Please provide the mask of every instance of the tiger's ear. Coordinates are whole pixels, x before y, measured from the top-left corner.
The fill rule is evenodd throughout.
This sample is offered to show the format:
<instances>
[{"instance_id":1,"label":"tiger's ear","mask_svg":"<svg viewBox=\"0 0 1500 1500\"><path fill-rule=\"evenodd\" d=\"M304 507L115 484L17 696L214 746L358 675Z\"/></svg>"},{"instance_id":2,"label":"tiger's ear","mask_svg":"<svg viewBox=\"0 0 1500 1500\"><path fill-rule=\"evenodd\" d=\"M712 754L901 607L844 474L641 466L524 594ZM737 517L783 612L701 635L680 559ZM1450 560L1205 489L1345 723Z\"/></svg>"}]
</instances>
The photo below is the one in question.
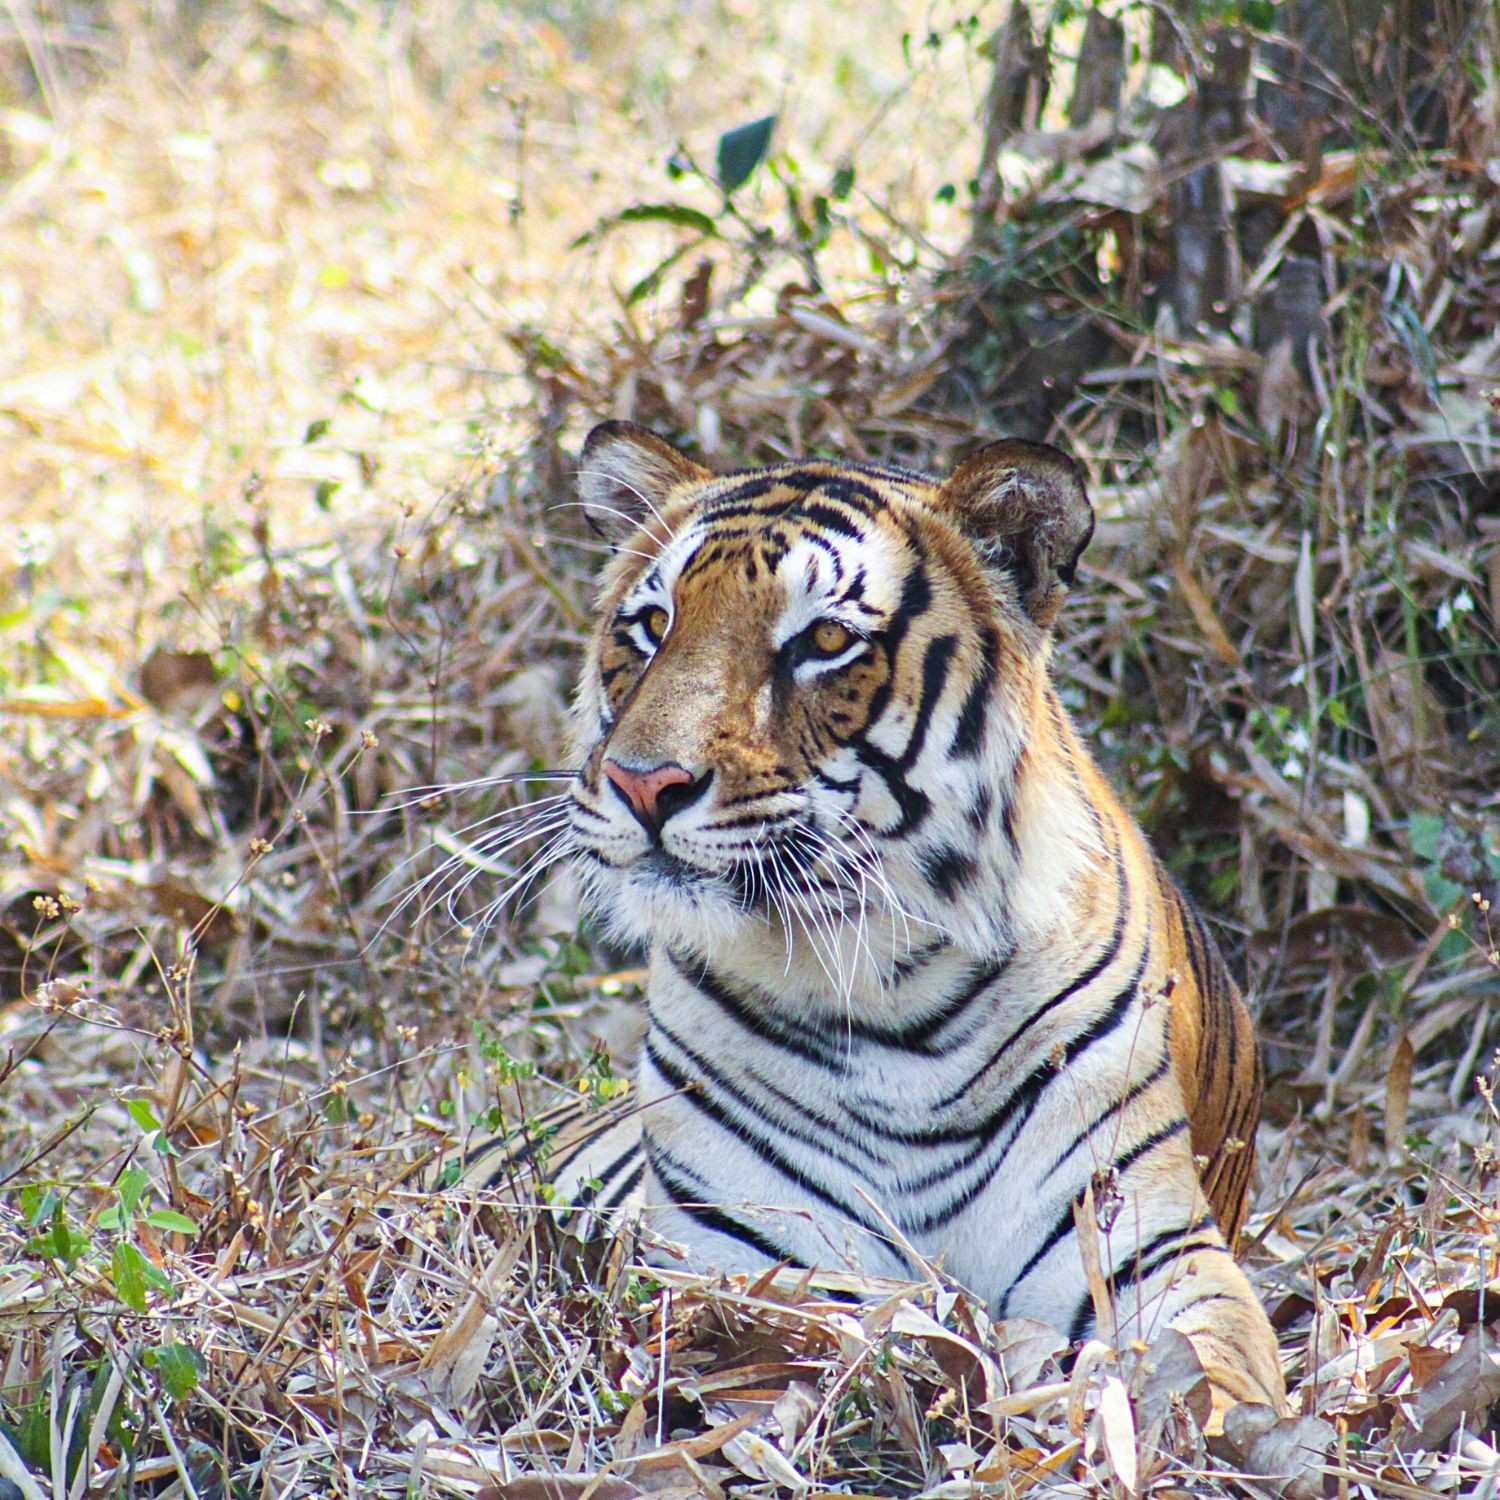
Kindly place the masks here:
<instances>
[{"instance_id":1,"label":"tiger's ear","mask_svg":"<svg viewBox=\"0 0 1500 1500\"><path fill-rule=\"evenodd\" d=\"M1006 571L1013 579L1026 612L1041 629L1050 628L1073 581L1077 563L1093 532L1095 518L1077 465L1058 449L1047 444L1011 439L988 444L960 465L940 488L940 504L988 562Z\"/></svg>"},{"instance_id":2,"label":"tiger's ear","mask_svg":"<svg viewBox=\"0 0 1500 1500\"><path fill-rule=\"evenodd\" d=\"M662 439L634 423L614 419L598 425L590 432L583 446L578 474L578 494L590 525L609 542L620 542L659 509L672 491L682 485L707 480L712 474Z\"/></svg>"}]
</instances>

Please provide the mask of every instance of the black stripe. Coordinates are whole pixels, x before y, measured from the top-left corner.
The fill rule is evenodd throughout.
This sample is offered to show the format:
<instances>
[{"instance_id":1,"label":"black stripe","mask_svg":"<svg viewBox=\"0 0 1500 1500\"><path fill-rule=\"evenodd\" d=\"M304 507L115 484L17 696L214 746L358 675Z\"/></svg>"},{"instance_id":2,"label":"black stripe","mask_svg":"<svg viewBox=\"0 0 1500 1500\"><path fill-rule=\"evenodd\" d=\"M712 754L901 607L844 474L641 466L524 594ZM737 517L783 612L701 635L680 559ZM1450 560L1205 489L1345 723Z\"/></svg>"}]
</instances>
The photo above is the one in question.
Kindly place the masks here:
<instances>
[{"instance_id":1,"label":"black stripe","mask_svg":"<svg viewBox=\"0 0 1500 1500\"><path fill-rule=\"evenodd\" d=\"M598 1185L586 1188L586 1196L574 1201L582 1204L593 1201L606 1192L610 1184L626 1165L639 1158L639 1140L633 1140L603 1171L594 1173L591 1181ZM549 1169L548 1175L551 1181L558 1181L557 1173ZM576 1161L578 1155L583 1153L575 1153L572 1159ZM561 1170L567 1170L565 1165Z\"/></svg>"},{"instance_id":2,"label":"black stripe","mask_svg":"<svg viewBox=\"0 0 1500 1500\"><path fill-rule=\"evenodd\" d=\"M847 529L849 519L835 506L844 505L862 523L885 505L878 491L856 483L840 484L821 477L765 474L720 497L709 497L704 504L703 518L709 528L707 540L734 534L733 521L751 520L764 523L795 515L798 520L808 516L817 524L850 536L858 536L861 532ZM778 486L794 491L776 499L767 498ZM814 489L819 493L816 499L807 498Z\"/></svg>"},{"instance_id":3,"label":"black stripe","mask_svg":"<svg viewBox=\"0 0 1500 1500\"><path fill-rule=\"evenodd\" d=\"M614 1190L601 1194L597 1207L603 1212L620 1207L639 1186L643 1178L646 1165L645 1154L638 1142L636 1149L636 1165L616 1186Z\"/></svg>"},{"instance_id":4,"label":"black stripe","mask_svg":"<svg viewBox=\"0 0 1500 1500\"><path fill-rule=\"evenodd\" d=\"M790 815L769 815L752 810L727 816L720 816L706 822L706 829L711 832L750 827L758 827L768 834L795 823ZM779 791L760 795L766 800L779 795ZM750 798L739 799L742 803Z\"/></svg>"},{"instance_id":5,"label":"black stripe","mask_svg":"<svg viewBox=\"0 0 1500 1500\"><path fill-rule=\"evenodd\" d=\"M880 1027L842 1017L834 1018L828 1031L786 1016L771 1017L763 1004L755 1004L755 997L737 992L702 959L689 968L685 959L669 948L665 956L682 979L757 1038L772 1045L783 1046L818 1066L842 1072L847 1053L838 1043L853 1039L897 1050L914 1051L926 1056L945 1056L959 1043L934 1044L934 1038L973 1005L1007 968L1009 956L971 970L968 984L923 1016L904 1027ZM946 948L941 943L919 958L920 962Z\"/></svg>"},{"instance_id":6,"label":"black stripe","mask_svg":"<svg viewBox=\"0 0 1500 1500\"><path fill-rule=\"evenodd\" d=\"M849 794L856 794L860 787L860 779L857 775L847 780L839 780L829 775L821 769L814 769L814 778L826 788L837 792Z\"/></svg>"},{"instance_id":7,"label":"black stripe","mask_svg":"<svg viewBox=\"0 0 1500 1500\"><path fill-rule=\"evenodd\" d=\"M658 1038L665 1040L702 1075L698 1088L692 1092L691 1101L760 1154L760 1146L774 1153L777 1148L700 1085L706 1079L718 1092L773 1133L788 1137L844 1166L851 1173L860 1174L860 1164L831 1144L830 1135L845 1145L852 1144L832 1130L830 1123L766 1080L752 1074L749 1081L785 1105L813 1129L800 1129L779 1118L657 1019L646 1036L645 1049L654 1066L678 1088L687 1087L687 1077L656 1045ZM790 1173L800 1170L789 1164ZM812 1179L805 1179L811 1191Z\"/></svg>"},{"instance_id":8,"label":"black stripe","mask_svg":"<svg viewBox=\"0 0 1500 1500\"><path fill-rule=\"evenodd\" d=\"M1049 1059L1033 1070L975 1130L988 1145L1013 1118L1016 1122L1006 1146L1007 1151L1019 1137L1047 1089L1089 1046L1122 1023L1137 995L1141 976L1148 962L1150 952L1149 943L1130 982L1116 994L1109 1006L1069 1040L1056 1064ZM914 1227L924 1232L941 1227L975 1199L989 1182L989 1169L978 1175L943 1208L930 1213Z\"/></svg>"},{"instance_id":9,"label":"black stripe","mask_svg":"<svg viewBox=\"0 0 1500 1500\"><path fill-rule=\"evenodd\" d=\"M1018 862L1020 858L1019 843L1015 828L1016 808L1015 794L1021 773L1027 761L1027 749L1024 745L1019 753L1008 784L1001 788L999 819L1002 834L1007 845Z\"/></svg>"},{"instance_id":10,"label":"black stripe","mask_svg":"<svg viewBox=\"0 0 1500 1500\"><path fill-rule=\"evenodd\" d=\"M927 966L935 956L946 951L949 945L945 938L939 938L918 949L909 949L904 957L891 961L891 975L894 983L904 982L921 969Z\"/></svg>"},{"instance_id":11,"label":"black stripe","mask_svg":"<svg viewBox=\"0 0 1500 1500\"><path fill-rule=\"evenodd\" d=\"M949 752L955 758L968 758L977 754L981 746L998 669L998 640L992 632L989 639L990 652L982 656L979 674L973 683L960 714Z\"/></svg>"},{"instance_id":12,"label":"black stripe","mask_svg":"<svg viewBox=\"0 0 1500 1500\"><path fill-rule=\"evenodd\" d=\"M818 486L819 493L872 514L888 508L888 497L872 485L851 477L846 469L841 466L826 476Z\"/></svg>"},{"instance_id":13,"label":"black stripe","mask_svg":"<svg viewBox=\"0 0 1500 1500\"><path fill-rule=\"evenodd\" d=\"M956 636L944 635L929 642L923 658L921 695L915 720L907 745L897 763L902 771L911 770L921 754L935 709L945 687L952 660L958 644Z\"/></svg>"},{"instance_id":14,"label":"black stripe","mask_svg":"<svg viewBox=\"0 0 1500 1500\"><path fill-rule=\"evenodd\" d=\"M1212 1217L1205 1214L1186 1226L1162 1231L1109 1272L1108 1279L1112 1288L1126 1288L1144 1283L1157 1270L1179 1257L1198 1249L1224 1249L1221 1245L1198 1241L1192 1238L1213 1223ZM1086 1290L1082 1296L1069 1326L1069 1343L1076 1343L1082 1338L1093 1312L1091 1294Z\"/></svg>"},{"instance_id":15,"label":"black stripe","mask_svg":"<svg viewBox=\"0 0 1500 1500\"><path fill-rule=\"evenodd\" d=\"M1232 1087L1239 1065L1239 1030L1237 1009L1228 976L1219 971L1222 985L1223 1005L1223 1025L1226 1031L1228 1042L1226 1064L1226 1088Z\"/></svg>"},{"instance_id":16,"label":"black stripe","mask_svg":"<svg viewBox=\"0 0 1500 1500\"><path fill-rule=\"evenodd\" d=\"M1075 1225L1075 1200L1070 1199L1061 1215L1019 1271L1014 1275L999 1299L996 1308L996 1317L1005 1318L1010 1299L1016 1289Z\"/></svg>"},{"instance_id":17,"label":"black stripe","mask_svg":"<svg viewBox=\"0 0 1500 1500\"><path fill-rule=\"evenodd\" d=\"M758 1158L811 1196L833 1208L846 1219L882 1239L886 1236L824 1185L809 1177L771 1142L749 1130L745 1124L699 1088L691 1087L692 1081L654 1046L653 1037L661 1029L658 1023L646 1038L645 1051L653 1066L673 1088L682 1091L690 1105L746 1145ZM789 1129L741 1096L740 1103L774 1128L808 1143L807 1137ZM674 1036L670 1041L723 1088L722 1075L717 1076Z\"/></svg>"},{"instance_id":18,"label":"black stripe","mask_svg":"<svg viewBox=\"0 0 1500 1500\"><path fill-rule=\"evenodd\" d=\"M818 526L826 531L855 540L861 539L866 533L867 517L861 515L857 522L832 505L813 500L809 500L800 506L797 513L798 519ZM809 536L808 541L816 540Z\"/></svg>"},{"instance_id":19,"label":"black stripe","mask_svg":"<svg viewBox=\"0 0 1500 1500\"><path fill-rule=\"evenodd\" d=\"M925 566L920 556L903 581L901 595L884 629L877 636L886 646L893 665L900 647L914 620L930 608L932 601L932 593Z\"/></svg>"},{"instance_id":20,"label":"black stripe","mask_svg":"<svg viewBox=\"0 0 1500 1500\"><path fill-rule=\"evenodd\" d=\"M962 889L972 884L978 873L978 864L972 856L950 845L946 845L935 849L924 850L916 857L921 874L940 895L950 901L954 900Z\"/></svg>"},{"instance_id":21,"label":"black stripe","mask_svg":"<svg viewBox=\"0 0 1500 1500\"><path fill-rule=\"evenodd\" d=\"M924 793L908 784L900 773L899 765L890 755L862 741L855 743L855 754L860 763L881 777L900 811L898 822L891 829L881 832L880 837L892 839L903 837L920 827L930 812L930 800Z\"/></svg>"},{"instance_id":22,"label":"black stripe","mask_svg":"<svg viewBox=\"0 0 1500 1500\"><path fill-rule=\"evenodd\" d=\"M845 575L844 564L837 547L824 536L815 531L808 531L804 539L809 545L822 552L828 559L834 571L835 588L841 586ZM850 534L861 537L863 532L845 533L840 534Z\"/></svg>"},{"instance_id":23,"label":"black stripe","mask_svg":"<svg viewBox=\"0 0 1500 1500\"><path fill-rule=\"evenodd\" d=\"M1157 1146L1184 1133L1189 1126L1185 1117L1180 1117L1169 1125L1161 1127L1144 1138L1122 1155L1115 1159L1113 1166L1114 1170L1122 1174L1139 1159Z\"/></svg>"},{"instance_id":24,"label":"black stripe","mask_svg":"<svg viewBox=\"0 0 1500 1500\"><path fill-rule=\"evenodd\" d=\"M673 1205L696 1222L720 1234L749 1246L773 1262L795 1261L786 1249L761 1231L733 1218L719 1208L695 1200L700 1191L662 1149L648 1142L647 1151L653 1171L670 1196Z\"/></svg>"},{"instance_id":25,"label":"black stripe","mask_svg":"<svg viewBox=\"0 0 1500 1500\"><path fill-rule=\"evenodd\" d=\"M910 1196L917 1196L946 1180L952 1180L968 1170L976 1161L990 1152L995 1143L994 1137L979 1134L972 1137L972 1144L959 1156L947 1162L940 1162L918 1178L904 1180L901 1186ZM951 1219L957 1211L952 1200L947 1204L919 1218L903 1220L903 1227L910 1232L937 1227ZM976 1182L960 1198L957 1207L967 1206L993 1175L993 1164L984 1168ZM1012 1131L1006 1140L1000 1153L1001 1158L1013 1142L1018 1131ZM940 1140L940 1144L952 1144L964 1138L957 1133Z\"/></svg>"},{"instance_id":26,"label":"black stripe","mask_svg":"<svg viewBox=\"0 0 1500 1500\"><path fill-rule=\"evenodd\" d=\"M1128 1273L1125 1285L1143 1283L1160 1270L1180 1259L1197 1252L1230 1254L1225 1246L1212 1240L1200 1238L1189 1238L1172 1248L1159 1252L1150 1262L1127 1263L1124 1268ZM1210 1214L1201 1221L1202 1228L1216 1223ZM1118 1284L1121 1267L1117 1268L1115 1280Z\"/></svg>"},{"instance_id":27,"label":"black stripe","mask_svg":"<svg viewBox=\"0 0 1500 1500\"><path fill-rule=\"evenodd\" d=\"M838 1120L818 1113L767 1079L752 1073L747 1080L811 1128L802 1130L776 1115L657 1020L647 1037L646 1050L652 1062L677 1089L687 1088L687 1077L656 1049L652 1040L659 1035L678 1050L716 1089L774 1133L778 1133L838 1162L850 1173L868 1179L870 1172L849 1153L856 1153L877 1164L882 1159L863 1142L840 1130ZM982 1137L961 1158L937 1165L916 1179L899 1179L892 1185L897 1200L911 1198L968 1167L992 1142ZM764 1159L765 1153L757 1148L775 1149L699 1088L691 1097L720 1124L746 1142ZM846 1109L843 1114L877 1139L903 1144L923 1139L924 1133L898 1130L881 1121L869 1121ZM812 1179L801 1176L793 1163L779 1169L812 1192L826 1194ZM826 1198L874 1233L876 1229L837 1199ZM847 1150L834 1149L833 1141Z\"/></svg>"},{"instance_id":28,"label":"black stripe","mask_svg":"<svg viewBox=\"0 0 1500 1500\"><path fill-rule=\"evenodd\" d=\"M830 1047L828 1037L792 1018L772 1018L763 1007L757 1006L750 997L739 994L714 972L705 959L694 966L695 972L690 973L682 957L668 947L666 954L669 964L687 984L758 1039L787 1049L803 1060L825 1069L841 1069L841 1057Z\"/></svg>"},{"instance_id":29,"label":"black stripe","mask_svg":"<svg viewBox=\"0 0 1500 1500\"><path fill-rule=\"evenodd\" d=\"M1189 955L1193 981L1198 989L1201 1034L1198 1056L1200 1078L1203 1083L1199 1093L1206 1093L1216 1075L1219 1050L1220 1030L1208 961L1205 933L1197 913L1190 902L1178 892L1178 904L1189 938Z\"/></svg>"},{"instance_id":30,"label":"black stripe","mask_svg":"<svg viewBox=\"0 0 1500 1500\"><path fill-rule=\"evenodd\" d=\"M1184 1314L1191 1310L1205 1305L1219 1302L1240 1304L1242 1300L1232 1294L1219 1291L1205 1293L1193 1298L1177 1307L1173 1314L1173 1324L1177 1324Z\"/></svg>"},{"instance_id":31,"label":"black stripe","mask_svg":"<svg viewBox=\"0 0 1500 1500\"><path fill-rule=\"evenodd\" d=\"M1039 1186L1053 1176L1066 1160L1112 1117L1125 1111L1169 1072L1171 1064L1169 1051L1164 1049L1161 1059L1151 1072L1134 1085L1127 1093L1104 1110L1082 1129L1056 1158L1039 1180Z\"/></svg>"},{"instance_id":32,"label":"black stripe","mask_svg":"<svg viewBox=\"0 0 1500 1500\"><path fill-rule=\"evenodd\" d=\"M574 1101L568 1101L525 1123L524 1135L510 1155L509 1162L533 1165L546 1180L554 1182L581 1156L598 1143L599 1139L617 1126L620 1120L611 1117L612 1112L603 1111L597 1115L594 1129L590 1129L578 1140L556 1155L550 1154L546 1148L560 1126L579 1116L579 1107Z\"/></svg>"},{"instance_id":33,"label":"black stripe","mask_svg":"<svg viewBox=\"0 0 1500 1500\"><path fill-rule=\"evenodd\" d=\"M688 1092L689 1078L653 1044L657 1035L664 1039L727 1098L766 1127L836 1161L857 1176L869 1177L869 1169L849 1155L850 1149L872 1162L881 1159L863 1143L838 1130L837 1121L821 1116L765 1078L752 1075L750 1082L812 1128L802 1130L771 1112L657 1020L647 1038L645 1052L672 1087ZM993 1136L974 1131L954 1132L902 1130L845 1109L846 1116L875 1138L898 1144L955 1144L968 1138L974 1144L957 1159L934 1166L926 1175L893 1183L896 1200L911 1199L936 1184L964 1171L993 1144ZM785 1175L874 1234L881 1232L825 1187L810 1178L724 1106L700 1089L687 1093L692 1103ZM952 1210L940 1210L914 1222L899 1214L905 1228L920 1227L945 1221ZM848 1150L833 1150L833 1140Z\"/></svg>"},{"instance_id":34,"label":"black stripe","mask_svg":"<svg viewBox=\"0 0 1500 1500\"><path fill-rule=\"evenodd\" d=\"M993 793L989 787L981 786L968 813L970 823L977 833L983 833L988 823L993 807Z\"/></svg>"},{"instance_id":35,"label":"black stripe","mask_svg":"<svg viewBox=\"0 0 1500 1500\"><path fill-rule=\"evenodd\" d=\"M765 774L776 779L779 784L768 788L764 787L741 793L726 795L718 805L722 808L735 808L787 795L787 787L793 782L795 773L792 767L778 763L769 769ZM795 813L788 812L779 816L779 821L790 822L795 821Z\"/></svg>"},{"instance_id":36,"label":"black stripe","mask_svg":"<svg viewBox=\"0 0 1500 1500\"><path fill-rule=\"evenodd\" d=\"M928 1057L945 1057L966 1039L965 1035L945 1044L934 1044L934 1038L967 1010L989 989L1006 969L1008 957L972 969L968 984L925 1016L903 1028L888 1028L859 1023L841 1025L840 1030L865 1041L896 1050L912 1051Z\"/></svg>"},{"instance_id":37,"label":"black stripe","mask_svg":"<svg viewBox=\"0 0 1500 1500\"><path fill-rule=\"evenodd\" d=\"M1074 1316L1070 1321L1067 1333L1067 1340L1070 1345L1075 1345L1081 1342L1094 1314L1091 1290L1085 1290L1076 1308Z\"/></svg>"},{"instance_id":38,"label":"black stripe","mask_svg":"<svg viewBox=\"0 0 1500 1500\"><path fill-rule=\"evenodd\" d=\"M970 1092L991 1069L1001 1061L1007 1051L1032 1027L1053 1010L1093 983L1115 962L1121 949L1129 911L1128 890L1123 867L1117 860L1116 866L1118 902L1116 918L1110 940L1093 964L1061 990L1055 993L1039 1007L1033 1010L969 1077L963 1084L938 1101L937 1109L949 1108ZM1138 983L1142 970L1138 967L1134 983Z\"/></svg>"},{"instance_id":39,"label":"black stripe","mask_svg":"<svg viewBox=\"0 0 1500 1500\"><path fill-rule=\"evenodd\" d=\"M1185 1226L1160 1232L1145 1244L1134 1250L1108 1274L1112 1286L1122 1289L1143 1284L1158 1270L1177 1258L1196 1249L1221 1248L1210 1241L1203 1241L1193 1238L1214 1224L1212 1216L1205 1213Z\"/></svg>"}]
</instances>

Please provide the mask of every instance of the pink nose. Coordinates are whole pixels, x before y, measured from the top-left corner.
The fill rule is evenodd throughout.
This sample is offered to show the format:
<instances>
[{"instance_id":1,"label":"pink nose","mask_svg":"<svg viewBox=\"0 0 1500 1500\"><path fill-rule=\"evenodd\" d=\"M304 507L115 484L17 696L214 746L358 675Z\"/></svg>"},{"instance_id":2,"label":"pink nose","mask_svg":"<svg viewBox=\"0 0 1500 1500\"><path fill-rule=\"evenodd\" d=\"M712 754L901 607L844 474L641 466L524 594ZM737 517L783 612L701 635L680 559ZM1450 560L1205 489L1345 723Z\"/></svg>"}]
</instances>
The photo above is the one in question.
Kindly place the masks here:
<instances>
[{"instance_id":1,"label":"pink nose","mask_svg":"<svg viewBox=\"0 0 1500 1500\"><path fill-rule=\"evenodd\" d=\"M603 765L604 773L627 801L638 819L652 831L658 831L671 809L664 810L661 804L663 792L672 787L691 786L695 779L689 771L671 762L645 771L630 769L608 758ZM668 797L668 805L674 800Z\"/></svg>"}]
</instances>

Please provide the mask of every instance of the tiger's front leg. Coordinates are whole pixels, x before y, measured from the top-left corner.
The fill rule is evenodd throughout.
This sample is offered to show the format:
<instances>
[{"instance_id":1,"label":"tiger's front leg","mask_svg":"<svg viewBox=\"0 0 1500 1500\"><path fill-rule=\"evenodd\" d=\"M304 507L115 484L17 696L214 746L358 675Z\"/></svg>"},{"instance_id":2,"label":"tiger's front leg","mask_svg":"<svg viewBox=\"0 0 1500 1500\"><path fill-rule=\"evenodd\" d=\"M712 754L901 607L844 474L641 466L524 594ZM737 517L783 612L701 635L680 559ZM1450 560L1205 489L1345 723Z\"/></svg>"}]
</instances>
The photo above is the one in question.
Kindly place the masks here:
<instances>
[{"instance_id":1,"label":"tiger's front leg","mask_svg":"<svg viewBox=\"0 0 1500 1500\"><path fill-rule=\"evenodd\" d=\"M1097 1334L1112 1334L1117 1348L1150 1342L1168 1327L1189 1339L1210 1382L1212 1409L1207 1430L1211 1436L1222 1432L1225 1412L1238 1401L1265 1404L1282 1414L1286 1409L1285 1385L1275 1335L1262 1303L1223 1238L1195 1182L1183 1182L1184 1194L1196 1197L1202 1208L1183 1227L1142 1239L1133 1226L1137 1217L1127 1206L1099 1236L1100 1254L1112 1294L1113 1329L1097 1329Z\"/></svg>"}]
</instances>

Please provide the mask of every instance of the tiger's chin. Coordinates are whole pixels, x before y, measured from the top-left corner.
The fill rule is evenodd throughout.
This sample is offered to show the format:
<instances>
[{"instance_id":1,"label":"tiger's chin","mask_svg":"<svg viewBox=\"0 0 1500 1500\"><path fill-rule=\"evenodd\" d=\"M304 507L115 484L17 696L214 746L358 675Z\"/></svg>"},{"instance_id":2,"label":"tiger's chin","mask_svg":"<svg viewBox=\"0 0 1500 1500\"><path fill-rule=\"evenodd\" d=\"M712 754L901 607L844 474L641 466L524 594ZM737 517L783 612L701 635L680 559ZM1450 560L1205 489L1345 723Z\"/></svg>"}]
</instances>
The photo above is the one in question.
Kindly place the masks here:
<instances>
[{"instance_id":1,"label":"tiger's chin","mask_svg":"<svg viewBox=\"0 0 1500 1500\"><path fill-rule=\"evenodd\" d=\"M584 898L613 941L650 947L657 943L703 951L747 937L754 926L765 919L748 910L730 881L659 849L623 868L588 871Z\"/></svg>"},{"instance_id":2,"label":"tiger's chin","mask_svg":"<svg viewBox=\"0 0 1500 1500\"><path fill-rule=\"evenodd\" d=\"M625 867L587 869L583 901L612 941L704 961L750 982L758 974L774 974L780 1002L819 1011L831 1004L840 1008L857 1003L878 1003L896 981L904 961L916 950L950 936L939 925L834 905L820 910L811 904L792 914L747 884L743 870L713 873L658 851Z\"/></svg>"}]
</instances>

